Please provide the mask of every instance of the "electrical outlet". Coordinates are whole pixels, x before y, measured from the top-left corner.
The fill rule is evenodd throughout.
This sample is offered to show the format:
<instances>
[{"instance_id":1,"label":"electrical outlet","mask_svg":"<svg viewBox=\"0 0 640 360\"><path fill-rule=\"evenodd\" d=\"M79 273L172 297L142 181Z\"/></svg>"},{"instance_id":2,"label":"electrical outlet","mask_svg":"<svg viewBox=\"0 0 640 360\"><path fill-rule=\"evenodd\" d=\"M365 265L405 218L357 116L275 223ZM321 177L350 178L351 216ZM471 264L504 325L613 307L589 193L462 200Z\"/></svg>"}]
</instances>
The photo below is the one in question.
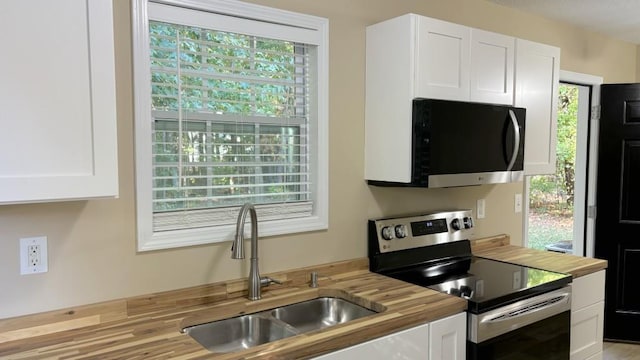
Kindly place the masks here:
<instances>
[{"instance_id":1,"label":"electrical outlet","mask_svg":"<svg viewBox=\"0 0 640 360\"><path fill-rule=\"evenodd\" d=\"M521 193L517 193L516 195L515 193L514 205L514 209L515 213L519 213L522 212L522 195Z\"/></svg>"},{"instance_id":2,"label":"electrical outlet","mask_svg":"<svg viewBox=\"0 0 640 360\"><path fill-rule=\"evenodd\" d=\"M40 237L20 238L20 272L22 275L48 272L47 249L47 237L44 236Z\"/></svg>"},{"instance_id":3,"label":"electrical outlet","mask_svg":"<svg viewBox=\"0 0 640 360\"><path fill-rule=\"evenodd\" d=\"M477 217L478 218L480 219L485 217L485 199L481 199L477 200L477 211L476 209L477 215L476 213Z\"/></svg>"}]
</instances>

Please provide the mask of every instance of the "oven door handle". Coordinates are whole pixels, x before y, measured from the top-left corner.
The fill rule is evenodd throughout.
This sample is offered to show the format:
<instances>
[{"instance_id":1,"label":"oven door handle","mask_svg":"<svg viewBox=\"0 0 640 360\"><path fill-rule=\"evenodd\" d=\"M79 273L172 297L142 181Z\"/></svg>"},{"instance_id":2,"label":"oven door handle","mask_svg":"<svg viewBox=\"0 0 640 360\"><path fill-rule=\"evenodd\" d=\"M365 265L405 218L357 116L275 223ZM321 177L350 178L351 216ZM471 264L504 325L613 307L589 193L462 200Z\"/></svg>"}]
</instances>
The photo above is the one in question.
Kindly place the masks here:
<instances>
[{"instance_id":1,"label":"oven door handle","mask_svg":"<svg viewBox=\"0 0 640 360\"><path fill-rule=\"evenodd\" d=\"M569 301L570 297L570 293L563 293L534 303L528 304L525 306L496 313L492 316L483 319L479 322L486 324L496 323L511 320L522 317L557 306L563 305Z\"/></svg>"}]
</instances>

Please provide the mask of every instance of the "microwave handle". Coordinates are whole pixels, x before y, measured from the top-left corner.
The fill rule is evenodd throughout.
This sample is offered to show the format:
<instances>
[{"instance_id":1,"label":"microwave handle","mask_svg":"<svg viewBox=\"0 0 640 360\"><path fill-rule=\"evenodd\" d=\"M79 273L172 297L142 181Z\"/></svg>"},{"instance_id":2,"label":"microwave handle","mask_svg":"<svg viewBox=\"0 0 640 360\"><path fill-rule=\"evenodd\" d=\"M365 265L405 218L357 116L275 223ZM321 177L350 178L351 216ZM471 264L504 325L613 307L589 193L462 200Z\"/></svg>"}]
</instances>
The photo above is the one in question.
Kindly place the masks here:
<instances>
[{"instance_id":1,"label":"microwave handle","mask_svg":"<svg viewBox=\"0 0 640 360\"><path fill-rule=\"evenodd\" d=\"M517 157L519 149L520 141L520 131L517 120L516 116L513 110L510 109L508 112L514 128L515 144L510 162L507 168L507 171L511 171L512 167L513 167Z\"/></svg>"}]
</instances>

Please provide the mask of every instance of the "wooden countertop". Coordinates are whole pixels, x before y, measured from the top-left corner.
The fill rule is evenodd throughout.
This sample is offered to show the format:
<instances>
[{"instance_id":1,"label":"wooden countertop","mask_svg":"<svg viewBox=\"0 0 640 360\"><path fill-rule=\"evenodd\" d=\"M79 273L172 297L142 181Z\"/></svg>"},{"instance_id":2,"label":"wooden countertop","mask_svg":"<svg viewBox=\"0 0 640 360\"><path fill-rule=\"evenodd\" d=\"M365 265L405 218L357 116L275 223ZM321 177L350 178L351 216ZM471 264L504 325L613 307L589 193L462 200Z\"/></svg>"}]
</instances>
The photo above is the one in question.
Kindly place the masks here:
<instances>
[{"instance_id":1,"label":"wooden countertop","mask_svg":"<svg viewBox=\"0 0 640 360\"><path fill-rule=\"evenodd\" d=\"M541 269L571 274L574 278L586 275L601 270L606 269L608 264L607 260L577 256L568 254L550 251L544 251L526 248L509 244L509 239L507 235L497 235L499 236L472 241L472 251L474 255Z\"/></svg>"},{"instance_id":2,"label":"wooden countertop","mask_svg":"<svg viewBox=\"0 0 640 360\"><path fill-rule=\"evenodd\" d=\"M263 289L263 299L254 302L246 299L246 281L240 280L144 296L15 318L0 320L0 358L5 359L167 359L258 359L303 359L349 346L464 311L467 305L464 299L459 298L369 272L368 259L364 258L268 275L284 281L284 285L272 285ZM325 329L298 335L231 354L212 354L189 336L180 332L182 327L264 310L286 304L315 298L321 296L337 296L381 312L377 314ZM319 288L310 288L307 284L310 271L319 271Z\"/></svg>"},{"instance_id":3,"label":"wooden countertop","mask_svg":"<svg viewBox=\"0 0 640 360\"><path fill-rule=\"evenodd\" d=\"M0 359L200 359L263 359L302 359L312 357L435 320L464 311L467 305L466 300L369 272L367 258L363 258L269 274L273 278L283 280L283 285L273 285L263 289L263 300L251 301L246 299L247 280L242 279L42 313L0 320ZM337 296L381 312L377 314L325 329L295 336L231 354L213 354L205 349L189 336L180 332L182 327L260 311L322 296ZM607 268L606 260L585 258L566 254L535 250L510 245L507 234L471 241L474 255L581 276ZM308 281L311 270L320 273L318 288L309 288Z\"/></svg>"}]
</instances>

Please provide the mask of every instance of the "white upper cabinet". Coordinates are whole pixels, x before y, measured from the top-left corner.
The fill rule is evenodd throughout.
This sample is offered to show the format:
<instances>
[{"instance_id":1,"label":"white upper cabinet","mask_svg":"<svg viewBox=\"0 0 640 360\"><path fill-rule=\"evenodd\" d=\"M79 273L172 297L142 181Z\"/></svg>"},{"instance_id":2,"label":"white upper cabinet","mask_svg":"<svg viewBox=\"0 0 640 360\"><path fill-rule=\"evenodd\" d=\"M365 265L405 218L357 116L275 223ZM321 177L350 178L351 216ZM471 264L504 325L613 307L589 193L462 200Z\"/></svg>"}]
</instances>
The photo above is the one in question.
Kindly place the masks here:
<instances>
[{"instance_id":1,"label":"white upper cabinet","mask_svg":"<svg viewBox=\"0 0 640 360\"><path fill-rule=\"evenodd\" d=\"M470 88L470 101L512 105L513 101L515 54L515 38L504 35L472 28L471 33L471 43Z\"/></svg>"},{"instance_id":2,"label":"white upper cabinet","mask_svg":"<svg viewBox=\"0 0 640 360\"><path fill-rule=\"evenodd\" d=\"M409 154L412 150L410 141L394 142L394 152L380 144L393 138L412 139L412 100L417 97L509 105L526 108L525 135L525 158L524 171L526 175L555 173L555 155L560 52L559 48L413 14L407 14L366 27L365 155L365 178L404 183L410 182L411 159L406 157L399 161L397 154Z\"/></svg>"},{"instance_id":3,"label":"white upper cabinet","mask_svg":"<svg viewBox=\"0 0 640 360\"><path fill-rule=\"evenodd\" d=\"M53 201L118 196L114 54L112 1L79 0L35 1L5 0L0 3L0 41L3 47L0 59L0 126L0 204Z\"/></svg>"},{"instance_id":4,"label":"white upper cabinet","mask_svg":"<svg viewBox=\"0 0 640 360\"><path fill-rule=\"evenodd\" d=\"M415 74L416 97L434 98L465 101L469 99L470 30L468 27L422 16L411 15L410 19L414 19L417 23L416 52L417 56Z\"/></svg>"},{"instance_id":5,"label":"white upper cabinet","mask_svg":"<svg viewBox=\"0 0 640 360\"><path fill-rule=\"evenodd\" d=\"M407 14L366 27L365 153L365 178L406 183L410 181L411 158L405 155L400 161L397 154L411 154L411 141L394 142L394 151L388 151L387 147L379 145L381 141L393 141L391 138L412 139L412 100L419 97L451 100L509 104L513 103L514 38L471 28L457 24L413 14Z\"/></svg>"},{"instance_id":6,"label":"white upper cabinet","mask_svg":"<svg viewBox=\"0 0 640 360\"><path fill-rule=\"evenodd\" d=\"M556 47L520 39L516 40L515 101L515 106L526 108L525 147L525 158L524 169L525 175L554 174L556 161L556 140L559 75L560 49Z\"/></svg>"},{"instance_id":7,"label":"white upper cabinet","mask_svg":"<svg viewBox=\"0 0 640 360\"><path fill-rule=\"evenodd\" d=\"M416 97L434 98L452 100L481 102L512 105L513 101L513 82L515 38L422 16L413 15L418 25L416 44Z\"/></svg>"}]
</instances>

